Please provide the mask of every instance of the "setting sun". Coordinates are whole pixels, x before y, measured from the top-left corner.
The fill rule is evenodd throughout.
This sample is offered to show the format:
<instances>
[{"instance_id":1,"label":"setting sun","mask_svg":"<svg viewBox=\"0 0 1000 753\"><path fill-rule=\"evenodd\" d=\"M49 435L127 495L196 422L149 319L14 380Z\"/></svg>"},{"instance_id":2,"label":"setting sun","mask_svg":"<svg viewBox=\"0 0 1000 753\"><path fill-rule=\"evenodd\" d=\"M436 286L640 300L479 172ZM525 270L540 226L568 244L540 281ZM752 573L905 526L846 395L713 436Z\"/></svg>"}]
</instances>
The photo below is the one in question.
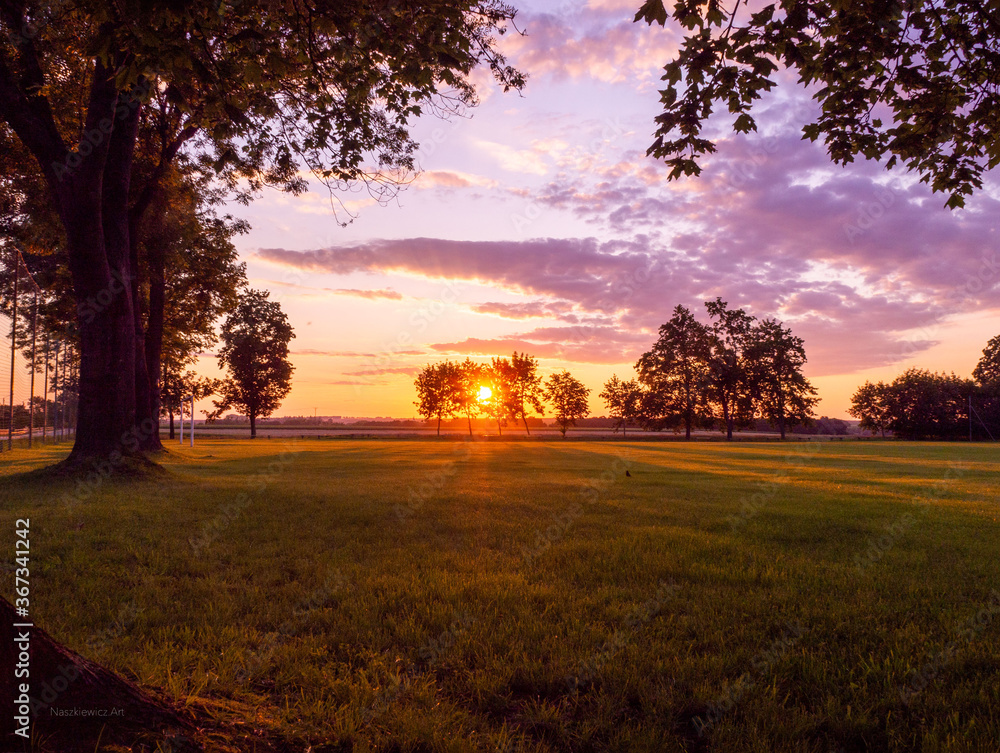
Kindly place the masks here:
<instances>
[{"instance_id":1,"label":"setting sun","mask_svg":"<svg viewBox=\"0 0 1000 753\"><path fill-rule=\"evenodd\" d=\"M492 396L492 391L490 387L483 385L479 389L479 400L484 401L489 400Z\"/></svg>"}]
</instances>

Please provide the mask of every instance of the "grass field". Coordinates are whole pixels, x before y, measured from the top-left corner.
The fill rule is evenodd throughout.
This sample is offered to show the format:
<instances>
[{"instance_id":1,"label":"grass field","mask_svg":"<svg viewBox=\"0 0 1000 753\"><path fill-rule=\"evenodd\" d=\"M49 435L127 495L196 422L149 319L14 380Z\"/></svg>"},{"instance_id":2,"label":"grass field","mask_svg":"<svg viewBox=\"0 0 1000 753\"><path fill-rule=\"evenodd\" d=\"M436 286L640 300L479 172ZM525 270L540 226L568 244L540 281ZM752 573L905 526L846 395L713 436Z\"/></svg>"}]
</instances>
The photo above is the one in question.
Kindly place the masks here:
<instances>
[{"instance_id":1,"label":"grass field","mask_svg":"<svg viewBox=\"0 0 1000 753\"><path fill-rule=\"evenodd\" d=\"M165 479L137 482L92 479L90 484L27 481L16 474L55 461L65 447L0 455L0 522L11 539L15 518L31 517L33 618L67 645L145 684L160 687L232 729L239 721L298 751L713 751L810 751L1000 751L1000 448L984 445L856 442L767 444L578 442L210 441L170 451Z\"/></svg>"}]
</instances>

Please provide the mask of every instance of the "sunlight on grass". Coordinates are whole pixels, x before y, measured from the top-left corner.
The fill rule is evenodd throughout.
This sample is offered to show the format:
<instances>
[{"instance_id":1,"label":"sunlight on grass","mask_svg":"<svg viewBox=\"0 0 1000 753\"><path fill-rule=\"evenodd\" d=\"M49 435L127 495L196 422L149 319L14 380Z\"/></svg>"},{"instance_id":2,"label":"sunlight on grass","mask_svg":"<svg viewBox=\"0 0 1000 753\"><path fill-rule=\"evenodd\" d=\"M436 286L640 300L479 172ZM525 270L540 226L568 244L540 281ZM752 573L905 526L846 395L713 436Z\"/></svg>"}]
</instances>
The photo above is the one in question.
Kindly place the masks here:
<instances>
[{"instance_id":1,"label":"sunlight on grass","mask_svg":"<svg viewBox=\"0 0 1000 753\"><path fill-rule=\"evenodd\" d=\"M70 646L223 719L248 719L303 750L310 744L336 750L681 751L986 750L1000 737L1000 640L997 544L995 446L952 444L845 443L723 444L712 443L206 440L191 448L171 445L159 482L99 482L83 494L71 482L34 483L15 474L55 460L66 448L2 455L3 524L30 514L37 541L33 591L37 622Z\"/></svg>"}]
</instances>

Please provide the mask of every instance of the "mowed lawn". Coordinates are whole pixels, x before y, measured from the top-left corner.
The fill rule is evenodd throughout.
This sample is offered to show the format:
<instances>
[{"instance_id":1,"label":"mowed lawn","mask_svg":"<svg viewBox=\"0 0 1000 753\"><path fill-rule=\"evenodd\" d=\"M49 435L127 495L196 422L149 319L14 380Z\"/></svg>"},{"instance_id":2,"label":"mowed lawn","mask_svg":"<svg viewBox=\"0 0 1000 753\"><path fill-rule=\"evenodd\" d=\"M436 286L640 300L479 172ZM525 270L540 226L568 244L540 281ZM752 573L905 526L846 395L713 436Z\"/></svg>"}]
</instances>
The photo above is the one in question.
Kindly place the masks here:
<instances>
[{"instance_id":1,"label":"mowed lawn","mask_svg":"<svg viewBox=\"0 0 1000 753\"><path fill-rule=\"evenodd\" d=\"M54 461L66 448L0 454L0 519L12 542L15 518L31 518L32 618L60 641L147 685L157 686L215 719L287 743L289 750L494 751L998 751L1000 743L1000 448L990 445L859 442L713 443L200 440L195 448L171 446L163 480L135 482L93 480L92 486L20 480L16 473Z\"/></svg>"}]
</instances>

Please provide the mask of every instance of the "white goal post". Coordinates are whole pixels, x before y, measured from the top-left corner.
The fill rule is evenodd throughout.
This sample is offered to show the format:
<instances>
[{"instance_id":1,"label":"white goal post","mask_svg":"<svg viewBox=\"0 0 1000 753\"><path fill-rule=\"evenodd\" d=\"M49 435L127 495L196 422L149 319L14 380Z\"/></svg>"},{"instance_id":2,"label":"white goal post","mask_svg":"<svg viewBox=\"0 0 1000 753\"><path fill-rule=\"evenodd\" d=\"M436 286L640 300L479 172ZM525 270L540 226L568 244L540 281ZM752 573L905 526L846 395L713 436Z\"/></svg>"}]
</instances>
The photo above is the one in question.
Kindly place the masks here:
<instances>
[{"instance_id":1,"label":"white goal post","mask_svg":"<svg viewBox=\"0 0 1000 753\"><path fill-rule=\"evenodd\" d=\"M184 427L183 404L184 401L189 401L190 405L190 412L191 416L190 421L190 446L194 448L194 422L195 418L194 405L194 397L193 394L182 398L182 407L180 413L180 424L179 441L182 446L184 442Z\"/></svg>"}]
</instances>

